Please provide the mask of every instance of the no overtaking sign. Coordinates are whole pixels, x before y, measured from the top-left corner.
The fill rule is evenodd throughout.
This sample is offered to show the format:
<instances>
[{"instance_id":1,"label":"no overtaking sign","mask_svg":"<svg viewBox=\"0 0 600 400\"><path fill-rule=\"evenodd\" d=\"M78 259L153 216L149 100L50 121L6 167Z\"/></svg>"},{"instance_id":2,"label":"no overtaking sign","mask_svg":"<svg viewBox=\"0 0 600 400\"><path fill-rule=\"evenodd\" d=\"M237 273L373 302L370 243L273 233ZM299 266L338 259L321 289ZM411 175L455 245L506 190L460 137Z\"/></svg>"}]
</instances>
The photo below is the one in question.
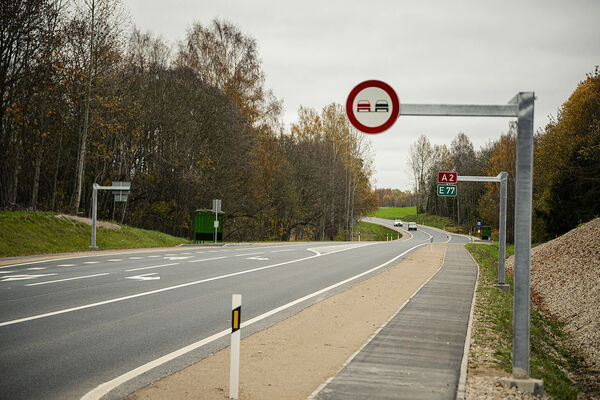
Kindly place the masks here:
<instances>
[{"instance_id":1,"label":"no overtaking sign","mask_svg":"<svg viewBox=\"0 0 600 400\"><path fill-rule=\"evenodd\" d=\"M386 130L392 126L398 117L400 109L400 104L397 96L392 87L384 82L377 80L369 80L361 83L354 88L350 93L347 99L346 106L346 111L348 118L354 127L363 133L374 134L380 133Z\"/></svg>"}]
</instances>

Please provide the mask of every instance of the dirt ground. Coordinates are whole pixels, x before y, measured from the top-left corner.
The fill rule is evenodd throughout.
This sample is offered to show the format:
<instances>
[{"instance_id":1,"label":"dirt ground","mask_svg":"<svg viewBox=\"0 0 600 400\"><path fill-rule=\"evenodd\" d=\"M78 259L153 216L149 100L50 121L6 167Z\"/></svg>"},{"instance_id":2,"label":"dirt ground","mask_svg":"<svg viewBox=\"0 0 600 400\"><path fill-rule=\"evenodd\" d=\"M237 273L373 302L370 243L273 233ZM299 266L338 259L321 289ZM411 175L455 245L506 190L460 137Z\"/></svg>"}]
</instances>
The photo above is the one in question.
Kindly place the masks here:
<instances>
[{"instance_id":1,"label":"dirt ground","mask_svg":"<svg viewBox=\"0 0 600 400\"><path fill-rule=\"evenodd\" d=\"M423 247L409 255L403 262L342 292L309 307L292 317L242 340L241 349L239 398L256 400L283 399L304 399L329 378L337 374L351 355L357 351L382 325L386 323L415 292L424 283L441 267L448 244L436 244ZM129 396L128 400L165 399L229 399L229 347L219 352L175 374L154 383Z\"/></svg>"}]
</instances>

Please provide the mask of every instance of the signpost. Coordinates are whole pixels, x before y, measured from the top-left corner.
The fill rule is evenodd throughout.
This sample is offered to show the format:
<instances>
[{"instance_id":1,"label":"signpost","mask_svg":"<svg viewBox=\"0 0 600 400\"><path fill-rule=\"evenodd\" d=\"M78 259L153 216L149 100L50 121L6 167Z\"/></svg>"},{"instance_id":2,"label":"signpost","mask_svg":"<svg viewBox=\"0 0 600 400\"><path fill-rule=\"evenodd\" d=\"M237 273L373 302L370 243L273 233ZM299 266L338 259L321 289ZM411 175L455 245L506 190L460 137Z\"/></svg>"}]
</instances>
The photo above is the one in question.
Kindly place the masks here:
<instances>
[{"instance_id":1,"label":"signpost","mask_svg":"<svg viewBox=\"0 0 600 400\"><path fill-rule=\"evenodd\" d=\"M350 93L346 102L346 111L348 118L354 127L362 132L370 134L378 134L390 128L396 120L400 111L400 103L398 97L392 87L386 83L378 80L368 80L357 85Z\"/></svg>"},{"instance_id":2,"label":"signpost","mask_svg":"<svg viewBox=\"0 0 600 400\"><path fill-rule=\"evenodd\" d=\"M115 197L115 201L121 201L126 202L128 195L130 192L130 182L113 182L113 186L101 186L96 183L93 184L92 203L92 230L91 245L88 247L93 250L97 250L98 248L96 245L96 231L97 209L97 190L112 190Z\"/></svg>"},{"instance_id":3,"label":"signpost","mask_svg":"<svg viewBox=\"0 0 600 400\"><path fill-rule=\"evenodd\" d=\"M529 378L530 368L529 357L530 317L529 313L530 303L530 263L531 241L533 146L533 121L535 96L533 92L519 92L507 104L491 105L456 104L402 104L402 108L398 102L387 108L388 118L374 118L380 113L386 113L383 101L377 106L377 100L393 101L395 96L390 95L393 91L389 85L379 81L367 81L358 85L351 91L346 103L346 111L351 124L360 131L369 134L380 133L391 127L399 115L428 116L516 117L518 126L516 146L515 219L515 262L513 332L513 383L517 386L516 380ZM537 390L543 390L543 382L531 379ZM389 96L376 99L382 90ZM375 98L376 105L371 104Z\"/></svg>"},{"instance_id":4,"label":"signpost","mask_svg":"<svg viewBox=\"0 0 600 400\"><path fill-rule=\"evenodd\" d=\"M221 199L214 199L212 205L213 203L213 210L215 213L214 229L215 229L214 239L214 243L217 243L218 227L219 229L218 213L221 212L221 203L222 205Z\"/></svg>"},{"instance_id":5,"label":"signpost","mask_svg":"<svg viewBox=\"0 0 600 400\"><path fill-rule=\"evenodd\" d=\"M438 172L438 182L441 183L456 184L457 182L457 172Z\"/></svg>"},{"instance_id":6,"label":"signpost","mask_svg":"<svg viewBox=\"0 0 600 400\"><path fill-rule=\"evenodd\" d=\"M457 193L457 186L455 185L443 184L438 184L437 187L437 194L438 196L447 197L456 197Z\"/></svg>"}]
</instances>

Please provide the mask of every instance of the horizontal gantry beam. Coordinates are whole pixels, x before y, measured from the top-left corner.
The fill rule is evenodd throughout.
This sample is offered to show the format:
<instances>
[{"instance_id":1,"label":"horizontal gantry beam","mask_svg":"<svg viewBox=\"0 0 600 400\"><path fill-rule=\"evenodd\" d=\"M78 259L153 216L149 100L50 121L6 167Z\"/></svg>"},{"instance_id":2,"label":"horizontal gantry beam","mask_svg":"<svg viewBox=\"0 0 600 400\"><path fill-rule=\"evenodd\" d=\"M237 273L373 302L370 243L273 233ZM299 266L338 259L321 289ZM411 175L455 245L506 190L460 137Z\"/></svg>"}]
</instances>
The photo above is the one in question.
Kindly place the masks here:
<instances>
[{"instance_id":1,"label":"horizontal gantry beam","mask_svg":"<svg viewBox=\"0 0 600 400\"><path fill-rule=\"evenodd\" d=\"M472 105L450 104L400 104L400 115L415 116L466 116L499 117L518 117L518 104L494 105Z\"/></svg>"}]
</instances>

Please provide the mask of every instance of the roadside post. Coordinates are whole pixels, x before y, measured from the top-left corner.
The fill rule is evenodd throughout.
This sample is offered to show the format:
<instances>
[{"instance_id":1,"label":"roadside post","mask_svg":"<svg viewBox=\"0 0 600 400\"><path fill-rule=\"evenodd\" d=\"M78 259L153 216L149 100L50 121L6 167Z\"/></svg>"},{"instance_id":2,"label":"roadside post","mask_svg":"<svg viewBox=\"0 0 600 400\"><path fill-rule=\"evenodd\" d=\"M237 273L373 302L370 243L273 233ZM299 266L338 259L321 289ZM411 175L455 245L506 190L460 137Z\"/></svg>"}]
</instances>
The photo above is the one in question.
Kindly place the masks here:
<instances>
[{"instance_id":1,"label":"roadside post","mask_svg":"<svg viewBox=\"0 0 600 400\"><path fill-rule=\"evenodd\" d=\"M346 112L349 120L356 129L366 134L378 134L390 128L399 115L416 116L506 117L517 118L518 123L516 153L515 242L513 336L513 376L501 382L505 385L515 386L534 393L543 393L543 381L530 378L529 352L530 344L530 271L533 147L533 125L535 92L519 92L507 104L487 105L461 104L404 104L400 106L400 102L394 90L386 83L375 80L361 82L351 90L346 100ZM446 195L448 189L443 189Z\"/></svg>"},{"instance_id":2,"label":"roadside post","mask_svg":"<svg viewBox=\"0 0 600 400\"><path fill-rule=\"evenodd\" d=\"M115 201L126 202L130 191L130 186L131 182L113 182L113 186L101 186L96 183L93 184L92 201L92 225L91 244L88 249L94 250L98 250L96 243L96 236L97 214L97 190L109 190L113 191Z\"/></svg>"},{"instance_id":3,"label":"roadside post","mask_svg":"<svg viewBox=\"0 0 600 400\"><path fill-rule=\"evenodd\" d=\"M232 317L231 319L232 327L230 353L230 370L229 397L232 399L238 399L239 385L239 375L240 353L240 337L241 315L241 304L242 298L241 294L232 294Z\"/></svg>"}]
</instances>

